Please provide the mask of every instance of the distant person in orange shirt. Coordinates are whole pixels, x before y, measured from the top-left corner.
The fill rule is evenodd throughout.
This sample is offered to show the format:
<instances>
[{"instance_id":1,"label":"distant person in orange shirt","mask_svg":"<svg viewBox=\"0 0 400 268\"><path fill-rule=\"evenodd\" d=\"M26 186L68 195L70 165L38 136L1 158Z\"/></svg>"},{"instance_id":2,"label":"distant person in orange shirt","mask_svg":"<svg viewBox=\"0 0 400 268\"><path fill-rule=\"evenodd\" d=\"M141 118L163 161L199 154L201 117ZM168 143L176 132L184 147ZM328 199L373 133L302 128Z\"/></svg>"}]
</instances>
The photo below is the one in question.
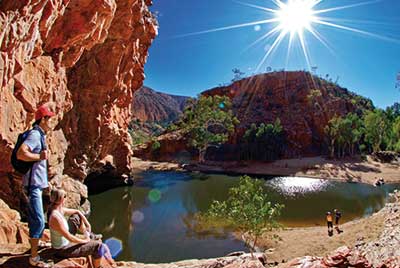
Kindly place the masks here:
<instances>
[{"instance_id":1,"label":"distant person in orange shirt","mask_svg":"<svg viewBox=\"0 0 400 268\"><path fill-rule=\"evenodd\" d=\"M330 236L332 232L333 234L333 218L332 213L328 211L326 214L326 218L328 229L328 233Z\"/></svg>"}]
</instances>

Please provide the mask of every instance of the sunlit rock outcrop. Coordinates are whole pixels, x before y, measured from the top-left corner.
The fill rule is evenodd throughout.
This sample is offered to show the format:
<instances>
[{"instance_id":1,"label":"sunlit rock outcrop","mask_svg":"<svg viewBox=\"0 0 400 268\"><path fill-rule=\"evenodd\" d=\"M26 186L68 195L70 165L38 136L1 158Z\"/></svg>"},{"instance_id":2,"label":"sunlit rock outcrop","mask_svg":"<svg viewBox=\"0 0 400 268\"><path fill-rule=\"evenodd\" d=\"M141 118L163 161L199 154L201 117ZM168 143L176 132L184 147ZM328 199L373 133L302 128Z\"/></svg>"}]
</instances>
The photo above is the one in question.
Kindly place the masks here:
<instances>
[{"instance_id":1,"label":"sunlit rock outcrop","mask_svg":"<svg viewBox=\"0 0 400 268\"><path fill-rule=\"evenodd\" d=\"M201 94L207 96L220 95L229 96L232 102L233 113L240 121L229 141L218 149L213 149L213 153L208 152L207 159L212 160L240 160L240 143L245 132L254 123L257 127L262 123L266 124L273 123L279 118L281 122L286 140L282 157L289 158L304 156L313 156L327 153L326 142L324 136L324 128L335 115L343 116L351 112L361 114L363 110L372 108L372 103L367 99L357 95L334 83L302 71L295 72L276 72L261 74L242 79L229 85L215 88L205 91ZM184 138L180 141L172 141L166 134L163 140L158 141L163 145L169 147L168 153L172 153L171 148L180 142L185 143ZM150 155L144 148L136 152L138 157ZM153 159L165 159L162 154L154 155ZM175 152L179 151L182 147L177 147Z\"/></svg>"},{"instance_id":2,"label":"sunlit rock outcrop","mask_svg":"<svg viewBox=\"0 0 400 268\"><path fill-rule=\"evenodd\" d=\"M283 127L288 144L284 153L284 157L293 157L309 155L320 155L324 148L324 129L330 119L336 115L343 116L350 112L360 112L372 105L368 100L349 91L330 81L314 76L307 72L297 71L299 72L275 72L257 75L237 81L228 86L211 89L201 94L208 95L228 95L232 101L234 113L241 123L237 128L236 134L230 142L236 144L240 138L253 122L257 125L264 123L274 123L278 117Z\"/></svg>"},{"instance_id":3,"label":"sunlit rock outcrop","mask_svg":"<svg viewBox=\"0 0 400 268\"><path fill-rule=\"evenodd\" d=\"M122 0L116 0L117 8L107 37L104 43L96 45L81 57L79 61L68 71L68 88L72 91L73 109L64 119L62 126L70 143L66 159L66 172L74 177L82 179L86 177L93 167L105 165L109 162L116 167L119 173L128 173L132 153L130 136L127 131L131 116L130 108L133 92L142 86L144 75L144 66L147 56L147 51L157 32L155 21L147 7L150 1Z\"/></svg>"},{"instance_id":4,"label":"sunlit rock outcrop","mask_svg":"<svg viewBox=\"0 0 400 268\"><path fill-rule=\"evenodd\" d=\"M130 107L133 91L140 87L144 78L143 68L151 42L157 33L157 25L148 8L152 2L148 0L55 0L51 1L39 0L1 0L0 5L0 150L0 180L5 183L0 184L0 195L12 208L19 208L23 202L20 197L21 179L9 175L12 169L9 161L12 149L19 133L29 128L33 122L35 109L44 103L48 103L56 114L54 119L55 130L48 135L48 146L51 153L49 171L51 179L61 182L63 173L70 174L72 178L82 180L107 155L120 173L126 172L131 153L128 143L127 125L131 114Z\"/></svg>"}]
</instances>

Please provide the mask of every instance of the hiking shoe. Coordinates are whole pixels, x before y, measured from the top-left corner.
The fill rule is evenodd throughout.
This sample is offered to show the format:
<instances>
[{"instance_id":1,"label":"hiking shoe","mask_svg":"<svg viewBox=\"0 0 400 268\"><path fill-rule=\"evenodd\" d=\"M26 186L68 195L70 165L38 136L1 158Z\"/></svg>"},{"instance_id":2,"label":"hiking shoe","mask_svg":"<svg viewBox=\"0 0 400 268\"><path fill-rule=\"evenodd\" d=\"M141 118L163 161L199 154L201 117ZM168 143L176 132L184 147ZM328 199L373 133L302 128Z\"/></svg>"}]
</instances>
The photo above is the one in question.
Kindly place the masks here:
<instances>
[{"instance_id":1,"label":"hiking shoe","mask_svg":"<svg viewBox=\"0 0 400 268\"><path fill-rule=\"evenodd\" d=\"M54 266L52 265L54 264L46 262L40 259L40 256L36 256L35 258L30 257L29 260L29 264L34 267L46 268L50 268Z\"/></svg>"},{"instance_id":2,"label":"hiking shoe","mask_svg":"<svg viewBox=\"0 0 400 268\"><path fill-rule=\"evenodd\" d=\"M51 243L50 242L46 242L41 240L39 240L38 245L39 248L46 248L51 247Z\"/></svg>"},{"instance_id":3,"label":"hiking shoe","mask_svg":"<svg viewBox=\"0 0 400 268\"><path fill-rule=\"evenodd\" d=\"M89 236L91 240L101 240L103 236L101 235L103 234L95 234L91 232Z\"/></svg>"}]
</instances>

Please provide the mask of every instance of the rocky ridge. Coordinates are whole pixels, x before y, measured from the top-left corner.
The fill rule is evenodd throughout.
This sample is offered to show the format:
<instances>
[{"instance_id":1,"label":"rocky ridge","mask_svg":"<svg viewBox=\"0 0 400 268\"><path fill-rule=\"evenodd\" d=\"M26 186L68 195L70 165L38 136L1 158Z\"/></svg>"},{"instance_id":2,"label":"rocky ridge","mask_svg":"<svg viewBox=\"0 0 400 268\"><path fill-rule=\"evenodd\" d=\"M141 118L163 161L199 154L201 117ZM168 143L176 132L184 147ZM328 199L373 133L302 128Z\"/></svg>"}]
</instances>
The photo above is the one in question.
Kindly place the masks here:
<instances>
[{"instance_id":1,"label":"rocky ridge","mask_svg":"<svg viewBox=\"0 0 400 268\"><path fill-rule=\"evenodd\" d=\"M205 95L225 95L230 97L232 101L234 114L241 122L229 144L237 144L244 133L253 122L257 125L264 123L274 123L276 119L280 119L286 138L287 144L284 154L285 159L300 156L311 156L320 155L324 150L324 128L335 115L343 116L350 112L361 114L364 109L372 108L372 103L368 100L349 91L333 83L303 71L291 71L289 72L274 72L257 75L237 81L228 86L211 89L201 93Z\"/></svg>"},{"instance_id":2,"label":"rocky ridge","mask_svg":"<svg viewBox=\"0 0 400 268\"><path fill-rule=\"evenodd\" d=\"M276 119L280 119L286 139L286 143L284 147L283 158L291 158L320 155L327 151L324 139L324 128L335 115L343 116L350 112L361 114L363 110L373 108L372 104L369 100L355 94L342 87L306 72L298 71L290 72L276 72L261 74L239 80L230 85L211 89L201 93L206 96L221 95L230 97L234 114L241 122L228 142L217 150L213 149L213 153L208 152L207 160L215 160L234 161L240 159L240 144L245 131L250 128L251 124L274 123ZM159 138L159 143L170 148L168 152L172 153L171 148L180 142L185 143L183 135L180 141L171 141L171 136L165 135ZM139 157L149 155L149 150L139 150L134 154ZM156 154L152 159L169 160L161 154L159 159ZM181 150L181 145L175 151Z\"/></svg>"},{"instance_id":3,"label":"rocky ridge","mask_svg":"<svg viewBox=\"0 0 400 268\"><path fill-rule=\"evenodd\" d=\"M138 119L142 122L170 122L176 120L183 110L188 97L182 96L172 95L158 92L148 87L144 86L135 92L133 97L132 106L133 113L132 115L133 119Z\"/></svg>"},{"instance_id":4,"label":"rocky ridge","mask_svg":"<svg viewBox=\"0 0 400 268\"><path fill-rule=\"evenodd\" d=\"M157 32L157 24L149 10L150 0L24 0L20 1L2 0L0 6L0 149L0 181L5 182L0 185L0 197L9 205L14 208L24 207L21 189L21 178L13 176L9 158L19 133L29 128L33 121L35 109L46 102L56 114L53 120L55 130L47 136L48 147L51 154L49 160L49 174L53 185L62 185L66 174L74 180L82 181L88 174L108 163L114 166L116 176L129 171L131 154L130 139L127 129L131 116L131 105L133 92L141 87L144 78L143 67L147 57L147 51ZM73 202L82 203L86 196L82 196Z\"/></svg>"}]
</instances>

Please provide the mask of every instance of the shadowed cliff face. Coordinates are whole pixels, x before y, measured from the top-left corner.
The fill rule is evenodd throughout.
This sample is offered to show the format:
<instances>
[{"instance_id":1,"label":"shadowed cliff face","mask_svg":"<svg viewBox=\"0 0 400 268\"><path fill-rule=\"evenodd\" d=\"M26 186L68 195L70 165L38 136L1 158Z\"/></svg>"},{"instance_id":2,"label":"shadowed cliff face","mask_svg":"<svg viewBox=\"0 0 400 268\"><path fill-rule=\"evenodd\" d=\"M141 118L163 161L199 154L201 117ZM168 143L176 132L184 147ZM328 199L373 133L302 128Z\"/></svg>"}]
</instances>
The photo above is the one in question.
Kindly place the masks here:
<instances>
[{"instance_id":1,"label":"shadowed cliff face","mask_svg":"<svg viewBox=\"0 0 400 268\"><path fill-rule=\"evenodd\" d=\"M5 182L0 185L0 197L13 207L20 206L13 193L18 193L20 186L20 179L6 176L12 169L9 161L12 149L19 133L29 128L33 122L34 112L40 105L49 102L56 114L54 120L55 130L46 137L51 154L49 170L53 183L60 184L64 173L72 175L76 179L83 180L88 172L96 166L107 154L120 173L126 172L131 152L127 143L128 139L127 128L131 113L130 106L133 92L141 86L144 78L143 67L147 57L147 50L157 33L156 23L148 9L152 1L144 0L57 0L50 1L39 0L1 0L0 5L0 150L0 181Z\"/></svg>"}]
</instances>

